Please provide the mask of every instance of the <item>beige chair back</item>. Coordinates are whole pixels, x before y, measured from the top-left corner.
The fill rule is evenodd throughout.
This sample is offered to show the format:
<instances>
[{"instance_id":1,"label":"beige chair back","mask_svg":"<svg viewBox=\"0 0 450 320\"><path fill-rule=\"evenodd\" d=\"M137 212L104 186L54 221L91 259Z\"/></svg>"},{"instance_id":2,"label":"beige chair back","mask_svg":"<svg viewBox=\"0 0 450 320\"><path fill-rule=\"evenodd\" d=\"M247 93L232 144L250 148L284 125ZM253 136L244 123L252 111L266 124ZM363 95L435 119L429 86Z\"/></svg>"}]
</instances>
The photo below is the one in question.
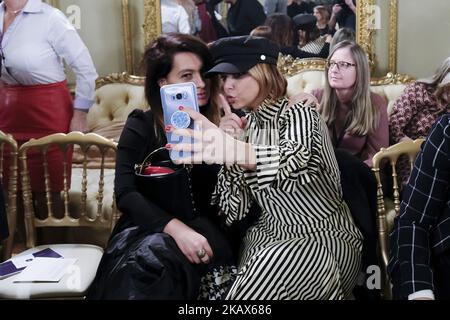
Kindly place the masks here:
<instances>
[{"instance_id":1,"label":"beige chair back","mask_svg":"<svg viewBox=\"0 0 450 320\"><path fill-rule=\"evenodd\" d=\"M38 139L32 139L22 145L19 149L19 160L21 164L21 178L23 193L27 247L30 248L36 246L36 235L35 228L44 227L94 227L107 228L111 231L119 216L116 206L113 192L110 199L104 199L105 185L105 155L110 150L117 151L117 143L94 133L84 134L80 132L72 132L68 134L58 133ZM48 164L46 154L50 146L57 146L64 154L64 187L61 193L64 207L64 216L60 218L55 217L52 211L52 196L50 188L50 180ZM42 154L45 185L46 207L48 216L43 219L36 217L30 181L30 176L27 164L27 153L31 150L37 150ZM82 186L75 186L74 167L67 160L67 151L74 146L78 146L83 155L83 160L81 166L81 176L78 180ZM90 153L100 158L99 166L88 166L91 157ZM87 210L93 205L87 200L92 198L91 192L95 192L94 199L95 203L94 210ZM68 184L68 170L72 170L72 184ZM96 191L88 190L88 186L93 181ZM104 209L107 202L112 208ZM105 215L105 211L112 212ZM75 191L81 195L76 195Z\"/></svg>"},{"instance_id":2,"label":"beige chair back","mask_svg":"<svg viewBox=\"0 0 450 320\"><path fill-rule=\"evenodd\" d=\"M8 223L9 236L2 246L2 260L6 260L10 258L12 253L17 217L17 184L18 178L17 171L17 158L18 148L17 143L12 136L1 131L0 132L0 179L4 190L0 190L0 192L5 192L5 201ZM8 169L5 166L5 157L7 152L9 155L10 161ZM8 181L3 180L5 170L9 170L9 176Z\"/></svg>"},{"instance_id":3,"label":"beige chair back","mask_svg":"<svg viewBox=\"0 0 450 320\"><path fill-rule=\"evenodd\" d=\"M399 185L397 177L396 164L400 156L405 155L408 157L411 170L424 139L419 139L415 140L405 140L398 143L387 148L383 148L373 156L373 171L376 177L377 183L377 217L379 244L379 249L382 277L382 297L385 299L392 299L390 280L387 273L387 267L389 259L389 234L393 228L394 218L399 215L400 207L400 194ZM392 170L393 203L384 196L381 176L380 171L380 166L385 158L388 160Z\"/></svg>"}]
</instances>

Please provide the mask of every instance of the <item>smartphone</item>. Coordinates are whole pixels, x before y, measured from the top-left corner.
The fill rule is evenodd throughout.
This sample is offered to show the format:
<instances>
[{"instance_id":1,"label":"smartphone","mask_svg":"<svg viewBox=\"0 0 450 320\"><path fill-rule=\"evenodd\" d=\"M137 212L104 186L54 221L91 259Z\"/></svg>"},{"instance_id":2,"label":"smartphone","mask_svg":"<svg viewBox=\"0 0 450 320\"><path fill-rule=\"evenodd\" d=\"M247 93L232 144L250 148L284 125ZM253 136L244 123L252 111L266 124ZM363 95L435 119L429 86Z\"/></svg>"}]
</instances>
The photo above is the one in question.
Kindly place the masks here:
<instances>
[{"instance_id":1,"label":"smartphone","mask_svg":"<svg viewBox=\"0 0 450 320\"><path fill-rule=\"evenodd\" d=\"M170 125L175 128L182 129L188 128L190 129L199 130L199 126L195 124L186 112L179 110L179 107L190 108L196 111L199 111L196 88L195 84L191 82L185 82L187 83L182 83L166 85L161 87L160 90L161 100L163 109L164 125ZM177 135L170 132L166 132L167 140L168 144L187 143L193 143L192 139L190 138ZM189 152L170 150L170 159L175 160L181 158L190 156Z\"/></svg>"}]
</instances>

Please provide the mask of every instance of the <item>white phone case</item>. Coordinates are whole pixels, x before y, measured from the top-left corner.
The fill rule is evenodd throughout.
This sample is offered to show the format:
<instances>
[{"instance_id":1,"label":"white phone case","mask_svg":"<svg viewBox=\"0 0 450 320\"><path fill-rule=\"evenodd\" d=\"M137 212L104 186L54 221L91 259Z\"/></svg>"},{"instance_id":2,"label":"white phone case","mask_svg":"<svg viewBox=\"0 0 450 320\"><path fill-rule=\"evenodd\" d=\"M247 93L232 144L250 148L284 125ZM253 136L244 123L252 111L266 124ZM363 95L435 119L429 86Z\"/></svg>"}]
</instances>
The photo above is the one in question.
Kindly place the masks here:
<instances>
[{"instance_id":1,"label":"white phone case","mask_svg":"<svg viewBox=\"0 0 450 320\"><path fill-rule=\"evenodd\" d=\"M164 123L166 125L171 125L172 127L181 129L188 128L198 130L198 128L186 112L179 110L179 107L190 108L199 112L199 105L198 107L196 88L195 84L191 82L186 83L181 83L162 86L160 89L161 100L163 109ZM174 134L170 132L166 132L167 140L168 144L187 143L192 143L192 139ZM171 150L170 153L171 160L177 160L177 159L189 156L189 153Z\"/></svg>"}]
</instances>

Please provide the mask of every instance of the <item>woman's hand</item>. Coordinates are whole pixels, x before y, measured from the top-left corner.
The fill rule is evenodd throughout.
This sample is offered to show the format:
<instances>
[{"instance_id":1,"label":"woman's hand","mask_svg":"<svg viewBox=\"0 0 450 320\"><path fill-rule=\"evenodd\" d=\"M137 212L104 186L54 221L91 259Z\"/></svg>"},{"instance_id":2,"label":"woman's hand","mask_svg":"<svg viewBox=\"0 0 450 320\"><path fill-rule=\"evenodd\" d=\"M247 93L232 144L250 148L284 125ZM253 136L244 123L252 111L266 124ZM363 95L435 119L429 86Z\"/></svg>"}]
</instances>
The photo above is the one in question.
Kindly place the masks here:
<instances>
[{"instance_id":1,"label":"woman's hand","mask_svg":"<svg viewBox=\"0 0 450 320\"><path fill-rule=\"evenodd\" d=\"M242 140L245 131L244 130L248 120L244 117L240 117L232 112L230 106L225 98L222 94L219 94L219 102L223 109L225 114L220 120L219 128L236 139Z\"/></svg>"},{"instance_id":2,"label":"woman's hand","mask_svg":"<svg viewBox=\"0 0 450 320\"><path fill-rule=\"evenodd\" d=\"M73 115L70 125L70 131L79 131L84 133L88 132L87 119L87 112L75 109Z\"/></svg>"},{"instance_id":3,"label":"woman's hand","mask_svg":"<svg viewBox=\"0 0 450 320\"><path fill-rule=\"evenodd\" d=\"M209 263L213 257L213 252L206 238L189 227L178 219L171 219L164 229L163 232L171 236L175 241L177 245L188 260L192 263L200 264L201 263Z\"/></svg>"},{"instance_id":4,"label":"woman's hand","mask_svg":"<svg viewBox=\"0 0 450 320\"><path fill-rule=\"evenodd\" d=\"M166 148L170 150L191 153L191 155L186 157L181 158L175 162L188 164L205 162L209 164L213 163L220 164L238 164L247 169L252 170L256 165L256 155L251 145L235 139L219 128L200 113L188 108L180 107L180 110L185 111L195 121L196 125L200 126L201 130L183 129L175 129L171 126L166 126L166 131L171 132L176 135L194 139L192 143L181 143L166 145Z\"/></svg>"},{"instance_id":5,"label":"woman's hand","mask_svg":"<svg viewBox=\"0 0 450 320\"><path fill-rule=\"evenodd\" d=\"M301 92L297 94L290 98L289 103L290 106L300 102L302 102L304 106L309 107L318 106L319 104L317 98L311 94L305 92Z\"/></svg>"}]
</instances>

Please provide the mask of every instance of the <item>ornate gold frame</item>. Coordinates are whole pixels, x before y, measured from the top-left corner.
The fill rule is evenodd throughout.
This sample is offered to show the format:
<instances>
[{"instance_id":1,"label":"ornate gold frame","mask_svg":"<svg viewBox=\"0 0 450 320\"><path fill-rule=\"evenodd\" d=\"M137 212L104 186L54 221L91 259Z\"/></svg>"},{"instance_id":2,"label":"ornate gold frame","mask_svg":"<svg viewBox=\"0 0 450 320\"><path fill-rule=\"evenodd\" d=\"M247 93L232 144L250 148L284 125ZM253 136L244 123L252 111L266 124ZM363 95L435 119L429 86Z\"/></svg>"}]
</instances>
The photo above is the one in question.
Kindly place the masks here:
<instances>
[{"instance_id":1,"label":"ornate gold frame","mask_svg":"<svg viewBox=\"0 0 450 320\"><path fill-rule=\"evenodd\" d=\"M374 43L374 36L375 30L370 27L372 16L373 14L371 10L372 6L375 4L375 0L359 0L357 3L357 28L356 37L357 41L368 54L370 64L372 69L376 66L376 59ZM389 50L388 54L389 58L388 65L388 72L395 74L397 71L397 44L398 0L390 0L389 5Z\"/></svg>"},{"instance_id":2,"label":"ornate gold frame","mask_svg":"<svg viewBox=\"0 0 450 320\"><path fill-rule=\"evenodd\" d=\"M295 75L301 71L312 70L325 70L326 60L318 58L310 58L304 59L294 58L289 55L284 55L280 54L278 60L277 66L280 71L285 77L289 77Z\"/></svg>"},{"instance_id":3,"label":"ornate gold frame","mask_svg":"<svg viewBox=\"0 0 450 320\"><path fill-rule=\"evenodd\" d=\"M149 43L155 38L162 32L161 25L161 17L160 0L144 0L144 24L143 26L145 38L145 44Z\"/></svg>"},{"instance_id":4,"label":"ornate gold frame","mask_svg":"<svg viewBox=\"0 0 450 320\"><path fill-rule=\"evenodd\" d=\"M375 66L375 55L373 42L374 38L374 29L370 28L370 21L372 14L371 9L375 2L375 0L361 0L357 2L356 10L357 8L356 17L356 40L359 45L363 48L368 55L370 65L372 70Z\"/></svg>"},{"instance_id":5,"label":"ornate gold frame","mask_svg":"<svg viewBox=\"0 0 450 320\"><path fill-rule=\"evenodd\" d=\"M397 72L397 27L398 19L397 21L398 13L398 0L390 0L390 14L389 12L390 17L389 21L390 25L389 36L389 71L395 73Z\"/></svg>"},{"instance_id":6,"label":"ornate gold frame","mask_svg":"<svg viewBox=\"0 0 450 320\"><path fill-rule=\"evenodd\" d=\"M97 79L96 82L96 89L97 89L107 84L116 83L123 83L140 86L143 86L145 82L145 77L137 76L128 74L127 72L124 72L120 73L114 73Z\"/></svg>"}]
</instances>

